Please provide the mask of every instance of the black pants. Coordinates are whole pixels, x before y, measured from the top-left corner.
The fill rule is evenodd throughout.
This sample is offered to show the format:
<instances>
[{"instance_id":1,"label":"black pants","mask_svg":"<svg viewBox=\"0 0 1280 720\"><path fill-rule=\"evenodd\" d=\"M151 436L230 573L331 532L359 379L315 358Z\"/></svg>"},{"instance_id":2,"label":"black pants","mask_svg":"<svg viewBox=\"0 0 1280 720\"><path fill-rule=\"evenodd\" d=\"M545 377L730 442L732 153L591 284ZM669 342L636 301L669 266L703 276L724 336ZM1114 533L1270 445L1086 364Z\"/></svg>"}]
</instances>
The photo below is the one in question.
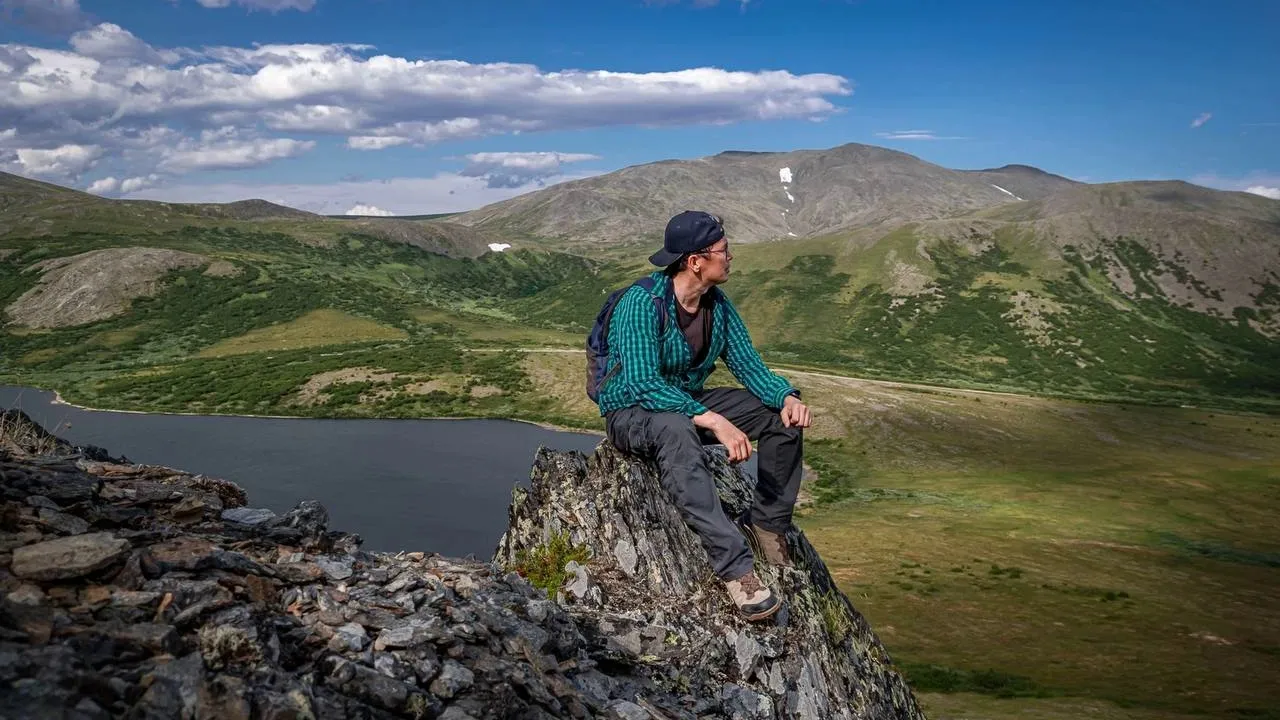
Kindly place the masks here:
<instances>
[{"instance_id":1,"label":"black pants","mask_svg":"<svg viewBox=\"0 0 1280 720\"><path fill-rule=\"evenodd\" d=\"M607 413L606 428L609 439L619 450L657 460L663 487L671 494L688 525L698 534L717 576L724 580L736 579L752 569L753 557L745 538L721 507L713 477L702 456L702 445L717 443L712 433L696 428L691 417L678 413L657 413L635 406ZM758 444L758 480L751 516L751 522L773 532L785 532L789 527L802 476L802 429L783 425L780 415L745 389L717 388L690 394L709 409L722 415Z\"/></svg>"}]
</instances>

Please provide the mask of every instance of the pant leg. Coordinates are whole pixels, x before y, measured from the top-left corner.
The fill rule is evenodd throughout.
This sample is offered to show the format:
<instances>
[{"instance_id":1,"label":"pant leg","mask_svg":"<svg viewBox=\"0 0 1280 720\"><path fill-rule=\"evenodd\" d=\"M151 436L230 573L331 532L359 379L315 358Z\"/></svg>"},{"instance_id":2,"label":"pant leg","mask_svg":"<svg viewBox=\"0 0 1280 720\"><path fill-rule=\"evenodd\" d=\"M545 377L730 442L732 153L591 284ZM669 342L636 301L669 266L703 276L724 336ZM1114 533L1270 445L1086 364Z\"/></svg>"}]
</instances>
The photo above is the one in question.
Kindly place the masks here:
<instances>
[{"instance_id":1,"label":"pant leg","mask_svg":"<svg viewBox=\"0 0 1280 720\"><path fill-rule=\"evenodd\" d=\"M713 476L703 457L703 446L690 417L676 413L653 413L637 406L608 413L606 420L607 433L611 442L622 451L657 460L661 483L675 502L685 522L698 536L716 575L723 580L737 579L753 568L754 558L744 537L724 511L717 493Z\"/></svg>"},{"instance_id":2,"label":"pant leg","mask_svg":"<svg viewBox=\"0 0 1280 720\"><path fill-rule=\"evenodd\" d=\"M801 428L784 426L778 411L768 407L747 390L735 388L716 388L694 394L696 399L711 410L722 415L753 440L758 441L758 477L751 517L753 523L767 530L781 533L789 529L803 473L803 432Z\"/></svg>"}]
</instances>

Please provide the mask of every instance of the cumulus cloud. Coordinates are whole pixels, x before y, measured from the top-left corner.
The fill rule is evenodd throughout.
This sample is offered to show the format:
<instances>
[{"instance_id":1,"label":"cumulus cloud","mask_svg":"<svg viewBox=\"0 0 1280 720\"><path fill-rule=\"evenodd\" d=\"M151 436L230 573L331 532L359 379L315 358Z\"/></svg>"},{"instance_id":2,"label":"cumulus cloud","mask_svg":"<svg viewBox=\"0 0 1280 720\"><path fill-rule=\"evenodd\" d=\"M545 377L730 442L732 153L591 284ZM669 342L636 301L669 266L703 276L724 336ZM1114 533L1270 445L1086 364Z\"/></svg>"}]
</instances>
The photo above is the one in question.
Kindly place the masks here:
<instances>
[{"instance_id":1,"label":"cumulus cloud","mask_svg":"<svg viewBox=\"0 0 1280 720\"><path fill-rule=\"evenodd\" d=\"M151 187L161 179L157 173L145 176L132 177L121 180L113 176L107 176L91 183L87 189L88 192L103 195L112 195L118 193L126 194L136 192Z\"/></svg>"},{"instance_id":2,"label":"cumulus cloud","mask_svg":"<svg viewBox=\"0 0 1280 720\"><path fill-rule=\"evenodd\" d=\"M197 138L183 138L173 147L163 148L159 169L175 172L186 172L196 170L239 169L257 167L277 160L296 156L311 150L315 145L315 141L302 141L289 138L266 138L244 137L233 127L225 127L217 130L206 130Z\"/></svg>"},{"instance_id":3,"label":"cumulus cloud","mask_svg":"<svg viewBox=\"0 0 1280 720\"><path fill-rule=\"evenodd\" d=\"M390 217L396 214L373 205L361 204L357 204L346 211L345 215Z\"/></svg>"},{"instance_id":4,"label":"cumulus cloud","mask_svg":"<svg viewBox=\"0 0 1280 720\"><path fill-rule=\"evenodd\" d=\"M1212 113L1206 112L1200 115L1191 122L1190 127L1193 128L1199 128L1209 121L1212 117Z\"/></svg>"},{"instance_id":5,"label":"cumulus cloud","mask_svg":"<svg viewBox=\"0 0 1280 720\"><path fill-rule=\"evenodd\" d=\"M602 159L597 155L581 153L535 152L484 152L466 155L467 165L459 174L469 177L485 177L489 188L517 188L536 182L541 184L548 178L560 175L562 171L561 164Z\"/></svg>"},{"instance_id":6,"label":"cumulus cloud","mask_svg":"<svg viewBox=\"0 0 1280 720\"><path fill-rule=\"evenodd\" d=\"M117 192L120 187L120 180L113 176L108 176L93 182L87 189L88 193L99 194L111 194Z\"/></svg>"},{"instance_id":7,"label":"cumulus cloud","mask_svg":"<svg viewBox=\"0 0 1280 720\"><path fill-rule=\"evenodd\" d=\"M50 34L64 35L87 25L89 20L79 6L78 0L0 0L0 18L8 24Z\"/></svg>"},{"instance_id":8,"label":"cumulus cloud","mask_svg":"<svg viewBox=\"0 0 1280 720\"><path fill-rule=\"evenodd\" d=\"M163 185L129 194L128 198L162 200L172 202L226 202L256 198L325 215L345 214L359 205L373 206L395 215L409 215L465 211L522 194L528 189L490 187L484 178L463 176L456 173L439 173L434 176L342 181L333 183L255 184L238 183L184 184L168 182ZM547 180L548 185L589 176L593 173L570 174Z\"/></svg>"},{"instance_id":9,"label":"cumulus cloud","mask_svg":"<svg viewBox=\"0 0 1280 720\"><path fill-rule=\"evenodd\" d=\"M29 148L17 148L14 152L17 165L24 174L53 178L62 178L66 177L77 178L86 171L93 167L102 154L102 148L94 145L85 145L67 144L51 149Z\"/></svg>"},{"instance_id":10,"label":"cumulus cloud","mask_svg":"<svg viewBox=\"0 0 1280 720\"><path fill-rule=\"evenodd\" d=\"M105 23L75 35L70 51L15 44L0 45L0 115L24 137L24 147L50 150L66 145L101 145L115 176L251 166L307 151L314 141L277 136L282 133L343 137L349 148L370 151L503 134L623 126L654 127L780 119L823 119L840 111L832 99L851 94L850 83L841 76L817 73L796 75L786 71L735 71L705 67L663 72L636 73L589 70L547 71L531 64L420 60L375 53L369 46L345 44L260 45L251 47L154 48L117 25ZM239 146L211 148L203 133L234 127ZM141 151L140 139L161 137L176 152Z\"/></svg>"},{"instance_id":11,"label":"cumulus cloud","mask_svg":"<svg viewBox=\"0 0 1280 720\"><path fill-rule=\"evenodd\" d=\"M892 140L958 140L966 138L955 136L940 136L931 130L901 130L889 132L877 132L876 135L882 138Z\"/></svg>"},{"instance_id":12,"label":"cumulus cloud","mask_svg":"<svg viewBox=\"0 0 1280 720\"><path fill-rule=\"evenodd\" d=\"M1246 187L1244 192L1247 192L1276 200L1280 200L1280 187L1270 187L1259 185Z\"/></svg>"},{"instance_id":13,"label":"cumulus cloud","mask_svg":"<svg viewBox=\"0 0 1280 720\"><path fill-rule=\"evenodd\" d=\"M307 12L315 6L315 0L196 0L200 5L207 8L224 8L234 4L244 7L250 10L263 10L273 12L291 9Z\"/></svg>"},{"instance_id":14,"label":"cumulus cloud","mask_svg":"<svg viewBox=\"0 0 1280 720\"><path fill-rule=\"evenodd\" d=\"M124 60L134 60L152 63L164 63L166 59L152 47L121 27L111 23L103 23L94 27L80 31L72 35L69 42L73 49L82 56L101 61Z\"/></svg>"}]
</instances>

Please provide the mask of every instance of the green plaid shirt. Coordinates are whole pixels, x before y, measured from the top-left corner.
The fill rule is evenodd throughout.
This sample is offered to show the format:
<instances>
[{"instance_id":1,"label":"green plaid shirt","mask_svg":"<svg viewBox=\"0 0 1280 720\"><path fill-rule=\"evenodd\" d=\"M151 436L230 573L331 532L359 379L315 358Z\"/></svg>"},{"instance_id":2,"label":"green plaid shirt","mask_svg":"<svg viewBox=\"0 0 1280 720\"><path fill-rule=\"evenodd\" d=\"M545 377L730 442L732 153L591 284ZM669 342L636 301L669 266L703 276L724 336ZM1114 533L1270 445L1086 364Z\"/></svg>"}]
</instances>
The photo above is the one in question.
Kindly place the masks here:
<instances>
[{"instance_id":1,"label":"green plaid shirt","mask_svg":"<svg viewBox=\"0 0 1280 720\"><path fill-rule=\"evenodd\" d=\"M606 365L606 374L598 402L601 416L614 410L637 405L654 412L675 412L693 416L707 411L706 407L692 398L688 391L701 390L708 376L713 372L717 359L722 359L739 382L770 408L781 409L786 396L796 390L789 382L768 369L752 345L747 329L732 303L723 293L712 290L717 300L714 304L710 342L703 361L692 367L691 349L677 323L674 292L668 300L667 322L662 338L658 337L659 319L649 292L633 285L618 301L610 321L608 340L610 352ZM660 271L652 274L656 282L652 294L661 298L672 280Z\"/></svg>"}]
</instances>

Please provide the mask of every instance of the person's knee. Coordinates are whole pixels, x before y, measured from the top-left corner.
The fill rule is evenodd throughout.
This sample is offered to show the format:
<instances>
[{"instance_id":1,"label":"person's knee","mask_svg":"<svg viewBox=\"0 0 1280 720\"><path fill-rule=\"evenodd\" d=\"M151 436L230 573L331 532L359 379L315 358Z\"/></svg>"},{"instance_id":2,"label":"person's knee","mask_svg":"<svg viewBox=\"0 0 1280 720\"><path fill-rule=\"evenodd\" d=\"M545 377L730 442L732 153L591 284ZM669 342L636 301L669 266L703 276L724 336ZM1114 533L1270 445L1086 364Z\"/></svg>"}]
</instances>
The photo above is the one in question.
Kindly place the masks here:
<instances>
[{"instance_id":1,"label":"person's knee","mask_svg":"<svg viewBox=\"0 0 1280 720\"><path fill-rule=\"evenodd\" d=\"M774 413L771 417L767 426L765 432L770 434L777 435L798 440L802 438L803 434L803 429L797 426L786 426L779 413Z\"/></svg>"},{"instance_id":2,"label":"person's knee","mask_svg":"<svg viewBox=\"0 0 1280 720\"><path fill-rule=\"evenodd\" d=\"M656 438L663 444L689 442L698 443L696 429L692 420L689 416L678 413L658 413L651 420L651 429Z\"/></svg>"}]
</instances>

